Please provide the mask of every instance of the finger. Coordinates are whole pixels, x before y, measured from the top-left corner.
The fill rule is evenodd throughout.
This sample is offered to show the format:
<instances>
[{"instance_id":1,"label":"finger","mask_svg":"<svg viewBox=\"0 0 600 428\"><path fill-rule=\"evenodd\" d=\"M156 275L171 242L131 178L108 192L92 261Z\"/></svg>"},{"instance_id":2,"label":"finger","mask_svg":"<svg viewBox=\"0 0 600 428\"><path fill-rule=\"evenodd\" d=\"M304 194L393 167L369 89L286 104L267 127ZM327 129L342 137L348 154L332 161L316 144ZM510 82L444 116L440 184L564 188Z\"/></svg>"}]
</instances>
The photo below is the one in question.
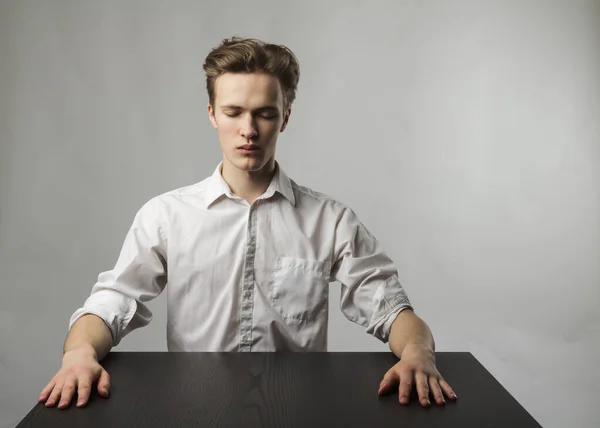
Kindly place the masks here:
<instances>
[{"instance_id":1,"label":"finger","mask_svg":"<svg viewBox=\"0 0 600 428\"><path fill-rule=\"evenodd\" d=\"M378 394L383 395L381 394L386 394L392 391L394 387L398 384L399 379L398 375L394 369L390 369L384 376L383 380L381 382L379 387Z\"/></svg>"},{"instance_id":2,"label":"finger","mask_svg":"<svg viewBox=\"0 0 600 428\"><path fill-rule=\"evenodd\" d=\"M434 398L434 399L438 405L443 405L445 404L445 400L438 382L438 378L435 376L430 376L429 379L429 383L431 392Z\"/></svg>"},{"instance_id":3,"label":"finger","mask_svg":"<svg viewBox=\"0 0 600 428\"><path fill-rule=\"evenodd\" d=\"M420 403L423 407L427 407L431 405L429 398L429 390L428 377L425 373L421 372L416 372L415 379L416 387Z\"/></svg>"},{"instance_id":4,"label":"finger","mask_svg":"<svg viewBox=\"0 0 600 428\"><path fill-rule=\"evenodd\" d=\"M38 399L38 402L42 402L47 400L47 399L54 387L56 383L56 382L53 378L42 390Z\"/></svg>"},{"instance_id":5,"label":"finger","mask_svg":"<svg viewBox=\"0 0 600 428\"><path fill-rule=\"evenodd\" d=\"M57 407L59 409L63 409L69 406L75 392L77 380L73 375L66 380L62 389L61 397L59 403Z\"/></svg>"},{"instance_id":6,"label":"finger","mask_svg":"<svg viewBox=\"0 0 600 428\"><path fill-rule=\"evenodd\" d=\"M102 371L98 381L98 391L100 395L106 398L109 396L111 381L110 376L106 370L102 369Z\"/></svg>"},{"instance_id":7,"label":"finger","mask_svg":"<svg viewBox=\"0 0 600 428\"><path fill-rule=\"evenodd\" d=\"M447 382L442 378L439 379L439 384L441 388L445 394L449 399L453 400L457 399L457 395Z\"/></svg>"},{"instance_id":8,"label":"finger","mask_svg":"<svg viewBox=\"0 0 600 428\"><path fill-rule=\"evenodd\" d=\"M51 393L49 398L46 403L46 407L53 407L58 401L61 395L63 384L62 382L58 381L57 382Z\"/></svg>"},{"instance_id":9,"label":"finger","mask_svg":"<svg viewBox=\"0 0 600 428\"><path fill-rule=\"evenodd\" d=\"M91 391L92 385L92 376L80 376L78 384L78 392L77 407L82 407L88 402Z\"/></svg>"},{"instance_id":10,"label":"finger","mask_svg":"<svg viewBox=\"0 0 600 428\"><path fill-rule=\"evenodd\" d=\"M400 375L399 398L400 404L409 404L409 400L410 394L412 390L414 381L414 376L412 371L406 371Z\"/></svg>"}]
</instances>

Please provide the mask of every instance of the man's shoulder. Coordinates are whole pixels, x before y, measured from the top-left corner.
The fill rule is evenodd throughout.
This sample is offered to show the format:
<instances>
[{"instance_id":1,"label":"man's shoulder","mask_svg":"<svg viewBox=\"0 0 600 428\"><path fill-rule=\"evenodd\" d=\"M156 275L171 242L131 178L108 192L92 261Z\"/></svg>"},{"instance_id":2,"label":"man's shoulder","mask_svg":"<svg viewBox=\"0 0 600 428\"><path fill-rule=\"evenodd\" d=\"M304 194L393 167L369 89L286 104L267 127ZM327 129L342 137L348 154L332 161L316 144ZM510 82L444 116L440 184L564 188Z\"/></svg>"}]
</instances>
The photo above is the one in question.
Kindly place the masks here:
<instances>
[{"instance_id":1,"label":"man's shoulder","mask_svg":"<svg viewBox=\"0 0 600 428\"><path fill-rule=\"evenodd\" d=\"M151 199L164 202L171 202L175 200L180 200L193 199L203 195L207 188L210 178L209 176L203 180L195 183L186 185L170 190L164 192L159 194Z\"/></svg>"},{"instance_id":2,"label":"man's shoulder","mask_svg":"<svg viewBox=\"0 0 600 428\"><path fill-rule=\"evenodd\" d=\"M295 180L290 179L294 192L304 205L308 204L323 205L337 212L342 212L350 209L349 207L337 199L326 193L314 189L307 186L298 184Z\"/></svg>"},{"instance_id":3,"label":"man's shoulder","mask_svg":"<svg viewBox=\"0 0 600 428\"><path fill-rule=\"evenodd\" d=\"M160 193L149 199L142 205L140 211L147 213L151 212L156 213L162 213L166 212L171 214L178 211L185 206L200 206L210 177L192 184L186 185Z\"/></svg>"},{"instance_id":4,"label":"man's shoulder","mask_svg":"<svg viewBox=\"0 0 600 428\"><path fill-rule=\"evenodd\" d=\"M190 184L170 190L159 195L156 197L183 197L193 195L197 195L203 193L206 189L209 183L211 177L207 177L201 181L191 184Z\"/></svg>"}]
</instances>

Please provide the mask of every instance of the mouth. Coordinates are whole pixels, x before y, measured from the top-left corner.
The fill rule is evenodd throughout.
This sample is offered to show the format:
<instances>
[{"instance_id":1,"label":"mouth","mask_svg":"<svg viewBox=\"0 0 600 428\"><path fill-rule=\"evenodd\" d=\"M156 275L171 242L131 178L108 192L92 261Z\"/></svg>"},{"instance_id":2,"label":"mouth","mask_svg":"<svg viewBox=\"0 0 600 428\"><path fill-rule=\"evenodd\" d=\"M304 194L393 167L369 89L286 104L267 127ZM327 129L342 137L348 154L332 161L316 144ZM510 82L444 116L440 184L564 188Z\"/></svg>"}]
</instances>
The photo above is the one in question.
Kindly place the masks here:
<instances>
[{"instance_id":1,"label":"mouth","mask_svg":"<svg viewBox=\"0 0 600 428\"><path fill-rule=\"evenodd\" d=\"M244 145L239 147L236 149L240 151L243 153L256 153L261 149L257 146L253 145Z\"/></svg>"}]
</instances>

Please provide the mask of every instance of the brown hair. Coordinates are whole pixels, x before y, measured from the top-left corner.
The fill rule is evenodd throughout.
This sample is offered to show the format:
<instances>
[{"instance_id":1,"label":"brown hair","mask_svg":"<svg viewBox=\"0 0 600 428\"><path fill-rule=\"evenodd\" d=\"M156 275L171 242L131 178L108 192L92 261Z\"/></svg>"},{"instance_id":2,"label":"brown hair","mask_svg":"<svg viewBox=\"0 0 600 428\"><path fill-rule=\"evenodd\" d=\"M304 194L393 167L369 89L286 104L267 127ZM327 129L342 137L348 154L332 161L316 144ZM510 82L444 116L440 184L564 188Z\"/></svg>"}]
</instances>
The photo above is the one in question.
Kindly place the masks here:
<instances>
[{"instance_id":1,"label":"brown hair","mask_svg":"<svg viewBox=\"0 0 600 428\"><path fill-rule=\"evenodd\" d=\"M224 39L221 44L212 50L206 58L203 67L206 74L206 83L210 104L214 106L215 96L215 84L218 77L225 73L265 73L278 78L284 96L284 109L290 108L293 102L300 75L299 63L296 57L290 49L282 45L270 44L256 39L233 37L229 39Z\"/></svg>"}]
</instances>

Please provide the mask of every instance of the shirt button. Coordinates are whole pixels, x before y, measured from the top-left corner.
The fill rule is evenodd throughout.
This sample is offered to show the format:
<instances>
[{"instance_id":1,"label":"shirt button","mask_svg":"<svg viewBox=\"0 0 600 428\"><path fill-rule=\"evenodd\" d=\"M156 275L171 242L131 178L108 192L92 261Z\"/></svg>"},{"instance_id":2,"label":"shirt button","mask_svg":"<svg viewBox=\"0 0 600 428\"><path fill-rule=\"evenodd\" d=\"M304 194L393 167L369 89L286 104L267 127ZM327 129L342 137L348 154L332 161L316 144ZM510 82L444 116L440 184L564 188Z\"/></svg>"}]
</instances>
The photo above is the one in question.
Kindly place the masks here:
<instances>
[{"instance_id":1,"label":"shirt button","mask_svg":"<svg viewBox=\"0 0 600 428\"><path fill-rule=\"evenodd\" d=\"M249 246L251 247L248 247L248 252L250 253L254 253L255 249L253 246Z\"/></svg>"},{"instance_id":2,"label":"shirt button","mask_svg":"<svg viewBox=\"0 0 600 428\"><path fill-rule=\"evenodd\" d=\"M244 341L242 342L249 342L249 337L247 336L243 336L242 340Z\"/></svg>"}]
</instances>

